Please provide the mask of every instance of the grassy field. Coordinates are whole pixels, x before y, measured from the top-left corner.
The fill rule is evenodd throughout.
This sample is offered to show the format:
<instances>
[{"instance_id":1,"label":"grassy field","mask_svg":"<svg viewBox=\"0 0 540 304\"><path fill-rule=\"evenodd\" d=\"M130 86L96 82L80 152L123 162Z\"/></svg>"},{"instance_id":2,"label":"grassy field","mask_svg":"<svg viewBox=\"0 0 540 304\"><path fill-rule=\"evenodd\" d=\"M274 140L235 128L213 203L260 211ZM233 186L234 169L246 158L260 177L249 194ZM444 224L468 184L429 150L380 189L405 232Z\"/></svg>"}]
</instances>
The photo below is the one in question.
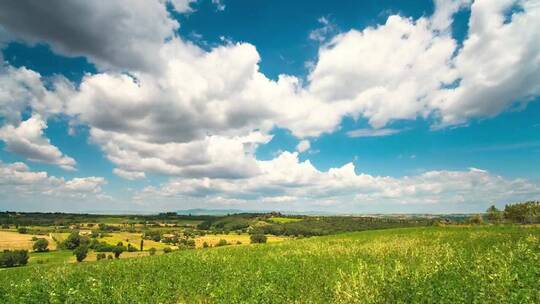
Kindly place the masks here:
<instances>
[{"instance_id":1,"label":"grassy field","mask_svg":"<svg viewBox=\"0 0 540 304\"><path fill-rule=\"evenodd\" d=\"M33 243L32 238L34 237L47 239L49 242L49 246L48 248L52 250L56 249L56 243L49 236L45 235L21 234L15 231L0 230L0 251L6 249L21 249L32 250Z\"/></svg>"},{"instance_id":2,"label":"grassy field","mask_svg":"<svg viewBox=\"0 0 540 304\"><path fill-rule=\"evenodd\" d=\"M396 229L369 231L267 244L213 248L202 250L180 251L165 255L123 260L93 262L71 265L43 265L0 270L0 302L5 303L207 303L455 303L540 303L540 227L498 226L480 226L476 227L437 227Z\"/></svg>"}]
</instances>

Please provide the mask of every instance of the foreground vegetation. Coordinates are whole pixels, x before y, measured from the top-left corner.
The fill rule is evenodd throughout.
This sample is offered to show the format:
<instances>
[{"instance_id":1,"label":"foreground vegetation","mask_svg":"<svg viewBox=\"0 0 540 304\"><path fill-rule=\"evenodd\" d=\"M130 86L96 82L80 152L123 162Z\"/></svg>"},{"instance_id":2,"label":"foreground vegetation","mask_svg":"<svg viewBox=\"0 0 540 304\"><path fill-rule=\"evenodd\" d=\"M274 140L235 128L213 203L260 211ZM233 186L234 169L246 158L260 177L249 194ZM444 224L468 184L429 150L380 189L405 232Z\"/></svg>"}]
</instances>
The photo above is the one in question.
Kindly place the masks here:
<instances>
[{"instance_id":1,"label":"foreground vegetation","mask_svg":"<svg viewBox=\"0 0 540 304\"><path fill-rule=\"evenodd\" d=\"M540 226L491 226L432 227L378 230L311 238L270 244L259 244L179 251L164 255L122 260L111 260L73 265L40 265L0 270L0 302L11 303L202 303L392 303L400 302L461 303L540 303Z\"/></svg>"}]
</instances>

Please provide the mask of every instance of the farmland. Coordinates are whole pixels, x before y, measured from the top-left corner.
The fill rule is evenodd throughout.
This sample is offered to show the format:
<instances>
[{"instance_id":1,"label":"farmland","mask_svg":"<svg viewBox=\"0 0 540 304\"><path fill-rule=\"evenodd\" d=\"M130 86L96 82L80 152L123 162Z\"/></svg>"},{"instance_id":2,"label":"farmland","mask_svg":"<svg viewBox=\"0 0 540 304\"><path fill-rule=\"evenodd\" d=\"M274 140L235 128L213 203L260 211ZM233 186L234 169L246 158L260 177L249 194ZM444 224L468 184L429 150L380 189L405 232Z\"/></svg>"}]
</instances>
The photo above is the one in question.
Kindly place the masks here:
<instances>
[{"instance_id":1,"label":"farmland","mask_svg":"<svg viewBox=\"0 0 540 304\"><path fill-rule=\"evenodd\" d=\"M164 303L291 303L384 303L399 302L480 303L538 303L540 299L540 230L538 226L491 225L487 226L466 226L411 228L365 231L260 245L232 246L199 250L177 251L170 254L133 259L91 262L78 265L48 264L0 270L0 301L8 303L30 302L35 303L51 302L92 303L114 302L119 303L159 302Z\"/></svg>"}]
</instances>

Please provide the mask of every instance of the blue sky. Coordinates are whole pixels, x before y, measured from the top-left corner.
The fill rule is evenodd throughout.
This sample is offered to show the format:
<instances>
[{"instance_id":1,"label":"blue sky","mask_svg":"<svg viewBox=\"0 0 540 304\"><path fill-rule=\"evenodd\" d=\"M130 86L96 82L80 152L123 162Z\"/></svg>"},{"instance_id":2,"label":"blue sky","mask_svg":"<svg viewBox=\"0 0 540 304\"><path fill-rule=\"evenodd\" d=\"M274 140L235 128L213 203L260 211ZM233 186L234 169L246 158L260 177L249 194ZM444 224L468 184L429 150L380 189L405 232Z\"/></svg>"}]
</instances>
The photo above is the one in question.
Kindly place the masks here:
<instances>
[{"instance_id":1,"label":"blue sky","mask_svg":"<svg viewBox=\"0 0 540 304\"><path fill-rule=\"evenodd\" d=\"M0 71L0 159L4 178L0 180L0 210L79 211L157 211L191 208L229 208L253 210L319 211L346 213L379 212L478 212L495 205L540 197L540 51L536 1L505 1L495 4L484 1L338 1L237 1L175 0L133 5L129 1L85 3L78 0L55 12L56 3L23 5L5 3L0 16L0 41L4 63Z\"/></svg>"}]
</instances>

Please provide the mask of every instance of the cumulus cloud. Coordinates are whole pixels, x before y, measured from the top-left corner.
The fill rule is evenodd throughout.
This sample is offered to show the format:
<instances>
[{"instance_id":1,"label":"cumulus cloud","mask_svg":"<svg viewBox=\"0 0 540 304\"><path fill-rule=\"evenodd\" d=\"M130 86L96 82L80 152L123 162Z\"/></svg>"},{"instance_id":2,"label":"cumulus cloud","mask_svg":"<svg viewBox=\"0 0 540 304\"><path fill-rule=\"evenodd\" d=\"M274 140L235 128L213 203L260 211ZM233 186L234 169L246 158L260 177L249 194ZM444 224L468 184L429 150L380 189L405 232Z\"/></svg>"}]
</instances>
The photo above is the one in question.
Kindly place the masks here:
<instances>
[{"instance_id":1,"label":"cumulus cloud","mask_svg":"<svg viewBox=\"0 0 540 304\"><path fill-rule=\"evenodd\" d=\"M298 163L296 154L283 154L274 160L263 162L255 158L256 147L269 141L273 127L286 128L303 142L298 151L309 149L305 139L338 130L343 118L367 119L372 128L348 132L350 136L379 136L395 134L397 130L384 127L394 120L431 119L436 126L460 124L472 118L496 115L517 102L526 103L540 92L539 6L536 1L475 1L470 8L469 33L461 48L452 37L450 29L454 13L470 3L464 0L437 1L435 15L415 20L397 15L390 16L384 24L359 30L354 29L334 36L320 47L317 59L305 82L291 75L279 75L278 80L271 80L259 71L259 54L252 44L228 42L207 51L175 35L179 24L168 15L166 1L72 1L67 3L24 1L0 3L0 24L18 38L30 43L47 42L58 53L70 56L85 56L100 67L101 73L85 76L79 85L72 85L59 78L47 86L38 74L24 68L3 67L0 77L0 112L12 126L3 137L14 134L20 122L20 112L28 106L43 117L59 113L69 114L72 125L79 123L90 127L90 141L100 146L109 160L117 166L114 173L128 179L144 178L146 172L179 176L157 190L174 196L178 185L196 194L208 192L222 193L212 199L238 201L268 193L270 198L280 201L314 198L317 194L333 202L339 193L356 193L354 199L368 201L375 198L414 201L427 202L437 198L451 202L460 201L457 193L442 188L439 196L424 194L423 189L428 185L437 191L442 185L433 181L440 177L478 181L502 197L493 184L514 194L507 185L522 187L527 194L536 186L526 181L509 180L476 171L436 171L408 178L377 177L355 173L352 164L321 173L308 162ZM170 1L175 11L188 12L192 1ZM241 189L242 197L234 197L229 189ZM523 8L508 15L511 8L517 3ZM331 24L324 18L323 27ZM457 189L467 189L462 183Z\"/></svg>"},{"instance_id":2,"label":"cumulus cloud","mask_svg":"<svg viewBox=\"0 0 540 304\"><path fill-rule=\"evenodd\" d=\"M296 150L300 153L302 153L310 149L310 145L311 147L309 140L301 140L296 147Z\"/></svg>"},{"instance_id":3,"label":"cumulus cloud","mask_svg":"<svg viewBox=\"0 0 540 304\"><path fill-rule=\"evenodd\" d=\"M113 68L143 70L156 70L161 62L156 62L155 57L164 41L173 35L179 24L170 18L165 5L165 1L156 0L138 1L123 0L119 1L98 0L94 1L77 0L68 2L57 0L44 2L40 1L23 0L19 1L3 1L0 5L0 24L19 38L30 43L47 42L55 52L69 56L85 56L102 68ZM183 11L189 8L190 1L173 0L172 4L178 10Z\"/></svg>"},{"instance_id":4,"label":"cumulus cloud","mask_svg":"<svg viewBox=\"0 0 540 304\"><path fill-rule=\"evenodd\" d=\"M0 187L2 196L8 196L13 203L19 198L33 200L37 197L43 197L61 199L106 199L101 187L107 183L103 177L91 177L75 178L67 180L61 177L50 176L45 172L39 172L31 171L26 164L19 162L11 164L7 164L0 162Z\"/></svg>"},{"instance_id":5,"label":"cumulus cloud","mask_svg":"<svg viewBox=\"0 0 540 304\"><path fill-rule=\"evenodd\" d=\"M540 193L540 185L524 179L507 179L476 168L463 171L429 171L418 175L399 178L384 176L374 176L366 174L357 174L354 164L350 163L338 168L332 168L325 172L317 170L308 160L300 162L297 153L284 152L275 159L268 161L258 161L261 173L255 177L245 180L238 180L207 178L173 179L159 187L148 187L137 194L136 198L141 201L158 198L173 200L188 198L197 198L205 202L227 201L242 204L257 202L273 203L283 207L293 203L312 207L322 204L328 204L337 208L346 206L351 210L366 204L383 206L387 204L419 205L443 204L441 205L472 204L483 206L490 203L506 203L509 199L522 200L536 198Z\"/></svg>"},{"instance_id":6,"label":"cumulus cloud","mask_svg":"<svg viewBox=\"0 0 540 304\"><path fill-rule=\"evenodd\" d=\"M47 127L46 123L38 113L28 119L22 122L18 126L6 125L0 128L0 140L5 141L7 151L20 155L31 161L57 165L66 170L74 171L76 163L74 159L65 155L55 146L51 144L48 138L44 137L43 130Z\"/></svg>"},{"instance_id":7,"label":"cumulus cloud","mask_svg":"<svg viewBox=\"0 0 540 304\"><path fill-rule=\"evenodd\" d=\"M360 129L352 130L347 132L347 136L355 138L358 137L374 137L387 136L397 134L403 131L404 130L399 129L383 128L381 129Z\"/></svg>"}]
</instances>

